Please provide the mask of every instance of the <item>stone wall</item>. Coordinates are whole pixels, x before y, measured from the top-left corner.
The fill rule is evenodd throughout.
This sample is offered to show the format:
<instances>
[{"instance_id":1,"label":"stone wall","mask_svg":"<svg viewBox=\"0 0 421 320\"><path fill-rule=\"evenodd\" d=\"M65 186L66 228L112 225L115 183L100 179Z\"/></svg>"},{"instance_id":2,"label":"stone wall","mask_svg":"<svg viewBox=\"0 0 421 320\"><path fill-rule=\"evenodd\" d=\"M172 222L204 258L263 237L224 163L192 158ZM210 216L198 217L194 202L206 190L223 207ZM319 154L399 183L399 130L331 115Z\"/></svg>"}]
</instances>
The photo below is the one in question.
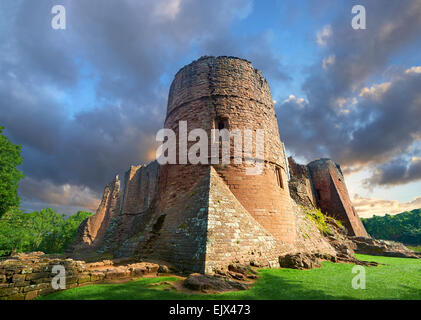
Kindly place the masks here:
<instances>
[{"instance_id":1,"label":"stone wall","mask_svg":"<svg viewBox=\"0 0 421 320\"><path fill-rule=\"evenodd\" d=\"M62 265L65 269L65 289L69 289L89 284L106 283L117 281L135 279L148 274L157 274L159 270L168 270L168 267L160 267L158 264L145 262L133 262L130 260L105 260L92 263L88 263L67 258L60 256L47 256L40 252L34 252L29 254L18 254L0 262L0 300L30 300L35 298L40 295L44 295L59 291L53 288L52 284L53 278L58 274L52 272L53 266Z\"/></svg>"},{"instance_id":2,"label":"stone wall","mask_svg":"<svg viewBox=\"0 0 421 320\"><path fill-rule=\"evenodd\" d=\"M313 188L309 171L307 166L296 163L292 157L288 158L290 173L290 177L289 184L290 194L292 198L298 204L307 207L317 206L316 201L314 194Z\"/></svg>"},{"instance_id":3,"label":"stone wall","mask_svg":"<svg viewBox=\"0 0 421 320\"><path fill-rule=\"evenodd\" d=\"M234 195L212 166L210 170L209 197L207 211L207 229L206 256L205 273L211 273L232 263L251 264L263 266L279 267L278 258L283 247L270 232L261 226L243 206ZM290 219L295 219L292 215Z\"/></svg>"},{"instance_id":4,"label":"stone wall","mask_svg":"<svg viewBox=\"0 0 421 320\"><path fill-rule=\"evenodd\" d=\"M95 214L86 220L79 226L75 241L69 249L70 252L75 251L82 251L88 249L93 250L101 246L105 234L112 219L117 216L120 210L120 182L118 174L113 181L106 185L101 202Z\"/></svg>"},{"instance_id":5,"label":"stone wall","mask_svg":"<svg viewBox=\"0 0 421 320\"><path fill-rule=\"evenodd\" d=\"M139 221L151 206L156 196L158 188L159 165L155 160L147 165L131 166L129 170L125 173L125 176L122 187L118 176L110 183L105 187L103 197L96 214L90 217L82 223L78 230L75 242L69 250L77 252L99 250L101 253L118 249L133 233L134 227L139 224Z\"/></svg>"},{"instance_id":6,"label":"stone wall","mask_svg":"<svg viewBox=\"0 0 421 320\"><path fill-rule=\"evenodd\" d=\"M369 237L359 217L351 203L342 172L338 164L329 159L320 159L307 164L310 172L318 207L325 213L342 222L351 236L356 236Z\"/></svg>"}]
</instances>

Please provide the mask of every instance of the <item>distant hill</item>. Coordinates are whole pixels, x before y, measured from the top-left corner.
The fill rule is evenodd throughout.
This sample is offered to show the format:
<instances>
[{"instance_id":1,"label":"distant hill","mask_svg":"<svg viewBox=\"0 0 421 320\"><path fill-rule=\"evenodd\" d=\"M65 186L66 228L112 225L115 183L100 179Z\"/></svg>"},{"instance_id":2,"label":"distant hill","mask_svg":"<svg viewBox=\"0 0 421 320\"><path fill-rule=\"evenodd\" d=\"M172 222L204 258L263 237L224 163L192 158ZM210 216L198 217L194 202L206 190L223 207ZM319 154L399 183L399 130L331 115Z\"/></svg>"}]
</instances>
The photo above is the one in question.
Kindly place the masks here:
<instances>
[{"instance_id":1,"label":"distant hill","mask_svg":"<svg viewBox=\"0 0 421 320\"><path fill-rule=\"evenodd\" d=\"M421 245L421 209L416 209L409 212L404 212L399 214L393 215L386 214L385 216L374 216L371 218L362 218L363 223L368 233L373 237L377 239L391 240L401 242L410 245Z\"/></svg>"}]
</instances>

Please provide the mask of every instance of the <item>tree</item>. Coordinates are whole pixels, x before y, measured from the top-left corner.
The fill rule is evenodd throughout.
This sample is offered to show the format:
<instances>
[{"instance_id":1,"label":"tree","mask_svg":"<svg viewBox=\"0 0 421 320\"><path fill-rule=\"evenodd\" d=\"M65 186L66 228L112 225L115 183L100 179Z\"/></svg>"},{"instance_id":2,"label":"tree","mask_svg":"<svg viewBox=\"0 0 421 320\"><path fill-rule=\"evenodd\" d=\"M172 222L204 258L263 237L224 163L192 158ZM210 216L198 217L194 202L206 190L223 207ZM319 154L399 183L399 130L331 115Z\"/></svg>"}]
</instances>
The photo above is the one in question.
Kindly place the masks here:
<instances>
[{"instance_id":1,"label":"tree","mask_svg":"<svg viewBox=\"0 0 421 320\"><path fill-rule=\"evenodd\" d=\"M75 214L71 215L66 219L65 215L61 215L49 208L27 213L17 208L13 208L3 215L0 219L0 256L9 254L13 249L19 252L42 251L45 253L61 253L74 241L79 225L87 218L92 215L92 213L80 211Z\"/></svg>"},{"instance_id":2,"label":"tree","mask_svg":"<svg viewBox=\"0 0 421 320\"><path fill-rule=\"evenodd\" d=\"M18 165L22 164L23 159L20 154L22 146L13 144L2 133L4 128L0 126L0 217L13 207L18 207L20 203L20 199L17 192L18 188L18 182L25 176L17 168Z\"/></svg>"},{"instance_id":3,"label":"tree","mask_svg":"<svg viewBox=\"0 0 421 320\"><path fill-rule=\"evenodd\" d=\"M371 218L362 219L362 220L367 231L370 235L377 239L392 240L404 243L410 245L421 245L421 209L416 209L409 212L405 212L394 215L387 214L383 217L375 216Z\"/></svg>"}]
</instances>

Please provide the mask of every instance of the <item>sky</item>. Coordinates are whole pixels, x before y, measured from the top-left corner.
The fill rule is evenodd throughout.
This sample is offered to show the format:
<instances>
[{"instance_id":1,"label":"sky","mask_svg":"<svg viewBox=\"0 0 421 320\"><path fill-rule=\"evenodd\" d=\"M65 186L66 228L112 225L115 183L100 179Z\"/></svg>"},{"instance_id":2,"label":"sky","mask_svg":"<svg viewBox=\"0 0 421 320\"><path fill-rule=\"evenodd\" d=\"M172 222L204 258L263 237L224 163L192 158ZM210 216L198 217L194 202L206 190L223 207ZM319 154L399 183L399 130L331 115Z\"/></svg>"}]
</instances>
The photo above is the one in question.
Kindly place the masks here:
<instances>
[{"instance_id":1,"label":"sky","mask_svg":"<svg viewBox=\"0 0 421 320\"><path fill-rule=\"evenodd\" d=\"M252 62L268 80L275 104L281 140L286 144L287 153L303 163L319 158L328 157L341 164L352 200L360 216L392 214L421 207L421 2L416 0L320 0L316 1L188 0L122 0L118 1L86 0L5 0L0 2L0 125L5 127L4 134L14 143L21 144L24 162L20 167L26 177L18 186L23 208L28 211L50 207L62 213L70 214L83 209L95 211L100 201L105 184L134 164L145 163L153 159L156 147L155 134L164 124L169 87L175 74L180 68L203 55L225 55L242 57ZM58 3L66 8L66 30L56 30L51 27L52 7ZM354 30L351 25L353 5L363 5L366 9L366 30Z\"/></svg>"}]
</instances>

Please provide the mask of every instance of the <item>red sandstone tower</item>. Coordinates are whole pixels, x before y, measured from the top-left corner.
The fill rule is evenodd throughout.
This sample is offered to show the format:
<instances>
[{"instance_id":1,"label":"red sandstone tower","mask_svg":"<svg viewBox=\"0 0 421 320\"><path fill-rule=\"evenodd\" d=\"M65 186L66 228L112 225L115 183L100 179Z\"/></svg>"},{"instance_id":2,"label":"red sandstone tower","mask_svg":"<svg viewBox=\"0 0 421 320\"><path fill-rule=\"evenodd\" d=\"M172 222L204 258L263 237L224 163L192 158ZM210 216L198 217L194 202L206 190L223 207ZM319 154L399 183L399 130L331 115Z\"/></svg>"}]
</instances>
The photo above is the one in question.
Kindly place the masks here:
<instances>
[{"instance_id":1,"label":"red sandstone tower","mask_svg":"<svg viewBox=\"0 0 421 320\"><path fill-rule=\"evenodd\" d=\"M211 137L211 129L227 129L231 131L237 129L264 130L264 160L264 168L262 174L252 175L245 174L247 166L244 156L242 164L214 165L215 169L234 195L255 220L278 240L292 243L295 238L295 227L291 208L287 172L283 147L279 136L278 127L269 85L258 70L254 69L250 62L242 59L230 57L204 57L181 69L176 75L170 89L165 127L178 132L179 121L187 121L188 132L196 128L201 128L207 131L209 137ZM164 177L160 185L166 197L163 206L171 205L180 194L187 192L207 171L207 166L193 165L167 165L162 168L161 172ZM231 138L231 157L233 157L234 144Z\"/></svg>"},{"instance_id":2,"label":"red sandstone tower","mask_svg":"<svg viewBox=\"0 0 421 320\"><path fill-rule=\"evenodd\" d=\"M253 132L253 141L256 141L256 129L264 130L264 158L256 160L263 161L263 171L257 175L249 175L246 171L249 165L245 163L243 154L242 164L234 164L233 158L234 140L230 140L231 160L229 164L211 164L210 151L208 164L171 164L161 165L158 186L159 191L156 206L156 213L160 215L156 239L151 241L150 252L159 257L163 257L193 270L209 272L213 269L230 261L244 261L259 260L266 264L277 261L275 248L278 244L293 243L295 239L295 218L292 211L283 146L280 140L272 98L268 84L259 71L253 68L249 61L233 57L203 57L182 68L176 75L171 86L168 101L167 114L164 127L171 129L177 134L177 141L180 134L180 121L187 121L187 133L199 128L205 130L211 145L212 129L226 129L230 132L236 129L247 129ZM177 160L180 154L180 146L177 144ZM256 147L254 143L252 155L256 155ZM189 142L188 149L196 142Z\"/></svg>"}]
</instances>

